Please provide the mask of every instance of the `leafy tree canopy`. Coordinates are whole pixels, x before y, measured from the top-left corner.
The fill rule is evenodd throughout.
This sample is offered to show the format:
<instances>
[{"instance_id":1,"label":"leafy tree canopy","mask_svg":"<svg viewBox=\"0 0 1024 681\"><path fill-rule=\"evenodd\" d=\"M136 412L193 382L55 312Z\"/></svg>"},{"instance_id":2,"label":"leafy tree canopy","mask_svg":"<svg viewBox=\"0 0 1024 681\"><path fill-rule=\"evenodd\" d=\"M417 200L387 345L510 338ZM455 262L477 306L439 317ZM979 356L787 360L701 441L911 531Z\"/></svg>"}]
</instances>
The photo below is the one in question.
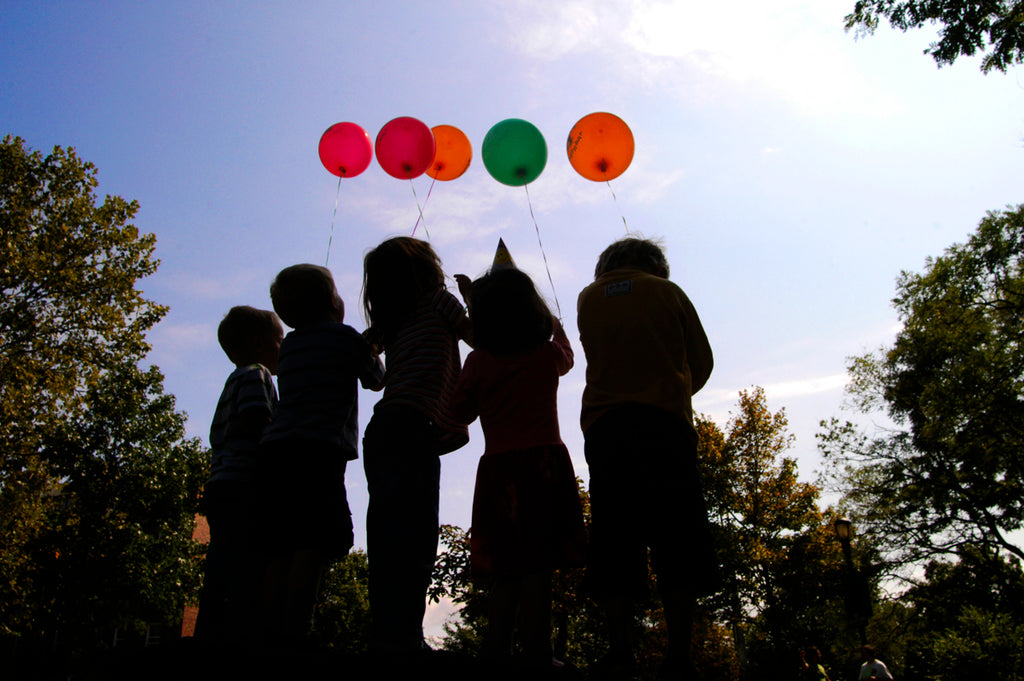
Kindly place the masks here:
<instances>
[{"instance_id":1,"label":"leafy tree canopy","mask_svg":"<svg viewBox=\"0 0 1024 681\"><path fill-rule=\"evenodd\" d=\"M143 336L166 312L166 308L145 299L135 286L137 280L155 273L158 263L153 257L155 238L152 234L141 235L131 223L139 204L110 195L98 206L94 190L97 185L95 166L79 159L73 150L57 147L48 155L26 149L23 140L7 136L0 145L0 241L4 255L0 268L0 455L0 482L27 464L23 456L34 450L40 436L81 408L87 390L106 369L124 362L141 360L149 348Z\"/></svg>"},{"instance_id":2,"label":"leafy tree canopy","mask_svg":"<svg viewBox=\"0 0 1024 681\"><path fill-rule=\"evenodd\" d=\"M942 257L927 260L924 273L901 273L894 305L903 324L892 347L851 360L849 394L856 409L868 415L884 408L896 427L867 434L852 425L833 419L819 437L820 448L832 464L845 492L845 503L858 515L863 531L873 534L894 564L914 563L934 554L956 554L962 546L971 545L1024 557L1024 551L1009 534L1024 524L1024 335L1024 211L1024 206L989 213L966 243L951 246Z\"/></svg>"},{"instance_id":3,"label":"leafy tree canopy","mask_svg":"<svg viewBox=\"0 0 1024 681\"><path fill-rule=\"evenodd\" d=\"M905 31L936 23L939 27L939 40L929 46L924 52L931 55L939 66L951 64L961 56L983 55L981 70L986 73L994 69L1005 72L1013 65L1024 62L1024 3L1020 0L857 0L852 12L845 17L845 28L869 34L874 32L881 19L886 19L894 28Z\"/></svg>"},{"instance_id":4,"label":"leafy tree canopy","mask_svg":"<svg viewBox=\"0 0 1024 681\"><path fill-rule=\"evenodd\" d=\"M0 145L0 418L0 638L59 641L66 651L110 641L114 628L134 628L145 622L168 622L180 615L183 601L195 587L199 560L191 535L196 494L204 476L207 455L197 440L185 437L184 416L174 410L174 398L163 393L162 374L155 368L139 368L149 348L144 335L166 313L166 308L144 298L135 283L156 271L153 234L141 234L131 223L139 204L109 195L100 203L95 195L96 168L60 146L47 155L27 149L22 139L6 136Z\"/></svg>"}]
</instances>

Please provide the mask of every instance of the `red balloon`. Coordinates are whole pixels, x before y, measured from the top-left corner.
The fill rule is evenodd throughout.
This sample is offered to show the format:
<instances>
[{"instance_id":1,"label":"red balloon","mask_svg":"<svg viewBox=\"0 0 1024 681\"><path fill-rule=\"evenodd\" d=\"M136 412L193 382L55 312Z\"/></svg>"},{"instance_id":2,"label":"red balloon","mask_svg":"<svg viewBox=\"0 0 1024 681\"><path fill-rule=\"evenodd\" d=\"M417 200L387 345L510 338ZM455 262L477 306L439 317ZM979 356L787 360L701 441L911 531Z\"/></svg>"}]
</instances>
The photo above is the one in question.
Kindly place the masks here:
<instances>
[{"instance_id":1,"label":"red balloon","mask_svg":"<svg viewBox=\"0 0 1024 681\"><path fill-rule=\"evenodd\" d=\"M429 127L419 120L409 117L399 117L388 122L379 132L376 139L375 148L378 161L381 166L389 175L401 179L410 179L423 174L433 161L436 150L434 136Z\"/></svg>"},{"instance_id":2,"label":"red balloon","mask_svg":"<svg viewBox=\"0 0 1024 681\"><path fill-rule=\"evenodd\" d=\"M318 149L321 162L331 174L341 177L354 177L366 170L372 160L373 150L368 134L361 126L350 122L340 122L329 127L321 136Z\"/></svg>"}]
</instances>

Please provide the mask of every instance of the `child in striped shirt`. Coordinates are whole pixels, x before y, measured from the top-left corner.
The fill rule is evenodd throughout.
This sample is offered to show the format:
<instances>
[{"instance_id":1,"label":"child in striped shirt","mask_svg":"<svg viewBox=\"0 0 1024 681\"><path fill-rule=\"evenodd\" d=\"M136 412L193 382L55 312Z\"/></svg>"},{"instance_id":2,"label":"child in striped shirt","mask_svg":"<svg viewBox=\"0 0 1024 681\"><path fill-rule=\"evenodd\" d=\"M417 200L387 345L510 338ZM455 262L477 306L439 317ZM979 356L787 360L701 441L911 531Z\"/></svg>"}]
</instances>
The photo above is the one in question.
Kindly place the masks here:
<instances>
[{"instance_id":1,"label":"child in striped shirt","mask_svg":"<svg viewBox=\"0 0 1024 681\"><path fill-rule=\"evenodd\" d=\"M260 439L276 408L278 397L272 376L276 373L279 347L283 336L282 324L272 311L245 306L232 307L218 327L218 341L236 368L229 376L219 399L210 431L211 473L204 487L201 509L209 524L210 536L204 569L204 580L196 626L196 638L212 646L242 642L246 637L246 627L251 618L258 594L259 564L252 546L254 527L255 454Z\"/></svg>"},{"instance_id":2,"label":"child in striped shirt","mask_svg":"<svg viewBox=\"0 0 1024 681\"><path fill-rule=\"evenodd\" d=\"M345 486L346 463L358 457L357 382L367 389L377 389L383 377L383 365L361 333L343 323L344 307L329 269L302 263L281 270L269 289L276 313L293 329L281 343L278 370L280 400L276 415L264 433L259 451L266 534L266 549L270 558L265 583L265 602L269 635L283 646L303 645L310 635L321 574L328 561L346 556L353 543L353 529Z\"/></svg>"},{"instance_id":3,"label":"child in striped shirt","mask_svg":"<svg viewBox=\"0 0 1024 681\"><path fill-rule=\"evenodd\" d=\"M383 394L364 433L364 467L368 486L367 547L369 566L369 600L372 623L371 648L380 653L406 655L425 651L422 622L438 541L440 456L468 443L468 428L453 419L448 402L461 370L458 341L470 339L470 323L460 302L446 289L440 259L427 242L408 237L396 237L383 242L364 257L364 308L370 326L366 333L371 342L383 349L387 360Z\"/></svg>"}]
</instances>

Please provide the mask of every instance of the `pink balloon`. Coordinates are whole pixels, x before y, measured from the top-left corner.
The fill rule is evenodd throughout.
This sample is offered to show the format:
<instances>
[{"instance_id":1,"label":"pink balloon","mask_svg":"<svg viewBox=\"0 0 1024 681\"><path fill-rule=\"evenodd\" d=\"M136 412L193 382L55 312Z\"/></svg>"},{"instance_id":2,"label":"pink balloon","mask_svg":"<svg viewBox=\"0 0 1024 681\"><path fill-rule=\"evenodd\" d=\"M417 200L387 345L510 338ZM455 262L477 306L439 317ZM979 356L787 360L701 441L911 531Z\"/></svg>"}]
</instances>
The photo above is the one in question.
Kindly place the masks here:
<instances>
[{"instance_id":1,"label":"pink balloon","mask_svg":"<svg viewBox=\"0 0 1024 681\"><path fill-rule=\"evenodd\" d=\"M372 159L373 149L367 132L359 125L349 122L341 122L333 125L326 130L321 137L318 149L320 159L325 168L336 177L353 177L365 171Z\"/></svg>"},{"instance_id":2,"label":"pink balloon","mask_svg":"<svg viewBox=\"0 0 1024 681\"><path fill-rule=\"evenodd\" d=\"M434 136L429 127L419 120L409 117L399 117L390 121L381 129L376 138L375 149L378 162L389 175L401 179L411 179L424 173L433 161L436 149Z\"/></svg>"}]
</instances>

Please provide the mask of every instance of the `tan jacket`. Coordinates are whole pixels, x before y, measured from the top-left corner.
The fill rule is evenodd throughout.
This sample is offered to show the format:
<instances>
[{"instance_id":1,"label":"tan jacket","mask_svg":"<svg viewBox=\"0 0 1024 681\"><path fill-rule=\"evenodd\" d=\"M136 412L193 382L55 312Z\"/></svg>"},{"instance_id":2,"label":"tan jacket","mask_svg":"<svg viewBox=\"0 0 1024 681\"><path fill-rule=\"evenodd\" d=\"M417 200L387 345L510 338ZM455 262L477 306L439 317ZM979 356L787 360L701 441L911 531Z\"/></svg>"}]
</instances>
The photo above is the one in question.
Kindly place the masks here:
<instances>
[{"instance_id":1,"label":"tan jacket","mask_svg":"<svg viewBox=\"0 0 1024 681\"><path fill-rule=\"evenodd\" d=\"M655 406L677 415L692 426L693 416L691 397L705 385L713 368L712 350L696 311L684 292L669 280L637 270L615 270L600 277L580 293L577 306L580 337L587 359L586 382L582 403L581 424L584 433L606 410L626 404L638 404Z\"/></svg>"}]
</instances>

